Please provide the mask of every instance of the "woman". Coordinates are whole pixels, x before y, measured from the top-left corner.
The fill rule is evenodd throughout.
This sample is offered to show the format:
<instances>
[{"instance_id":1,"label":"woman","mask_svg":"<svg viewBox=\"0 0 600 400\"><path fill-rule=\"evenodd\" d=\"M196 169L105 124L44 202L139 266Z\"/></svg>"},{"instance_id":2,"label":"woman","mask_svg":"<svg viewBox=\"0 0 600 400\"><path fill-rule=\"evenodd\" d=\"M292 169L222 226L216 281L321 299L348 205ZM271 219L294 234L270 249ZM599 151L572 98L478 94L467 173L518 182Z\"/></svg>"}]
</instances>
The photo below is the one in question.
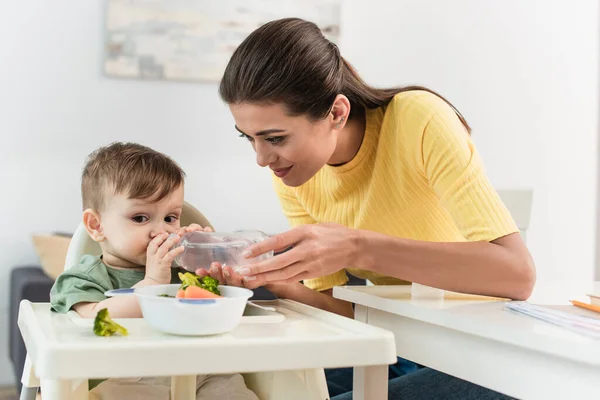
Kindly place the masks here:
<instances>
[{"instance_id":1,"label":"woman","mask_svg":"<svg viewBox=\"0 0 600 400\"><path fill-rule=\"evenodd\" d=\"M217 266L212 274L230 283L254 287L265 285L280 297L292 298L343 315L352 316L352 305L331 297L331 289L348 281L346 272L377 284L398 284L414 282L447 290L517 299L528 299L535 281L534 264L513 220L486 177L480 158L470 138L470 128L459 112L445 99L426 88L376 89L366 84L314 24L298 19L284 19L267 23L252 33L237 49L229 62L220 85L220 95L229 106L241 137L248 139L257 154L257 164L273 169L275 187L285 214L294 228L254 246L246 256L251 257L273 250L291 249L269 260L247 266L237 271ZM413 396L414 387L426 398L423 385L436 388L436 394L448 399L451 393L462 399L474 392L478 398L498 395L426 368L401 378L390 386L391 399L395 392Z\"/></svg>"}]
</instances>

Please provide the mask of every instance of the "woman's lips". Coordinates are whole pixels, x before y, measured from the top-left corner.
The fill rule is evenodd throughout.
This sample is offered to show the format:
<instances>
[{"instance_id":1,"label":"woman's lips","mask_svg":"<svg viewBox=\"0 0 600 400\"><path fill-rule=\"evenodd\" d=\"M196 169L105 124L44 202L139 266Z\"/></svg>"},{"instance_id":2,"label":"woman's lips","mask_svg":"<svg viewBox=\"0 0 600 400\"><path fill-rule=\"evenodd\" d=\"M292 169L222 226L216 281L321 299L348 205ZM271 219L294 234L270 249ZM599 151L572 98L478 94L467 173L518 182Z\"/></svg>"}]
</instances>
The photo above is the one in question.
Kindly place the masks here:
<instances>
[{"instance_id":1,"label":"woman's lips","mask_svg":"<svg viewBox=\"0 0 600 400\"><path fill-rule=\"evenodd\" d=\"M291 169L293 167L291 166L286 168L280 169L273 169L274 174L278 177L281 178L285 177Z\"/></svg>"}]
</instances>

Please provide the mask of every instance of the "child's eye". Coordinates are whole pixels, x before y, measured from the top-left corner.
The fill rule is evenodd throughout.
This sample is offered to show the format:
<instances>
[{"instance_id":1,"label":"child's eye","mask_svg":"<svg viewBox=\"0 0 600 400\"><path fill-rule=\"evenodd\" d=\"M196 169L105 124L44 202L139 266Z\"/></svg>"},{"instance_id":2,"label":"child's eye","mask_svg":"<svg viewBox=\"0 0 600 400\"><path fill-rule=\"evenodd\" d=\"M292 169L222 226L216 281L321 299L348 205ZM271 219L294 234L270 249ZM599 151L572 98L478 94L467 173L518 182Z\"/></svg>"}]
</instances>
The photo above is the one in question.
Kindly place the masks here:
<instances>
[{"instance_id":1,"label":"child's eye","mask_svg":"<svg viewBox=\"0 0 600 400\"><path fill-rule=\"evenodd\" d=\"M132 217L132 220L137 223L143 223L147 221L149 219L145 216L139 215L140 216L136 216Z\"/></svg>"},{"instance_id":2,"label":"child's eye","mask_svg":"<svg viewBox=\"0 0 600 400\"><path fill-rule=\"evenodd\" d=\"M173 223L177 221L178 217L176 216L168 216L165 218L165 222L169 223Z\"/></svg>"}]
</instances>

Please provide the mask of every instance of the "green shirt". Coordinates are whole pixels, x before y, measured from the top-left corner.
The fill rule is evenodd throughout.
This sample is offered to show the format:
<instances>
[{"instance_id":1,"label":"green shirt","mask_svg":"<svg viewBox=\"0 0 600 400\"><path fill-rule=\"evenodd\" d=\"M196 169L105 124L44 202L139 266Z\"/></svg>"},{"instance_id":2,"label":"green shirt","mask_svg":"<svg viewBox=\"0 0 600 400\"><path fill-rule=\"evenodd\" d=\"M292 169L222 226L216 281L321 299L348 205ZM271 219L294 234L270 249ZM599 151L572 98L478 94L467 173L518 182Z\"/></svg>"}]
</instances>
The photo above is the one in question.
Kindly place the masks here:
<instances>
[{"instance_id":1,"label":"green shirt","mask_svg":"<svg viewBox=\"0 0 600 400\"><path fill-rule=\"evenodd\" d=\"M145 271L112 268L104 264L100 256L84 255L78 264L64 271L56 280L50 293L51 310L65 314L75 305L82 302L90 302L94 303L102 301L108 298L103 294L109 290L125 288L130 288L145 278ZM177 275L178 269L173 268L171 283L180 283Z\"/></svg>"},{"instance_id":2,"label":"green shirt","mask_svg":"<svg viewBox=\"0 0 600 400\"><path fill-rule=\"evenodd\" d=\"M100 256L83 255L78 264L66 270L58 277L53 286L50 293L51 309L57 312L66 313L75 305L82 302L89 302L96 303L106 299L105 292L109 290L125 288L130 288L145 278L145 271L112 268L103 263ZM173 267L171 283L180 283L177 273L181 270ZM89 379L89 391L100 383L105 379Z\"/></svg>"}]
</instances>

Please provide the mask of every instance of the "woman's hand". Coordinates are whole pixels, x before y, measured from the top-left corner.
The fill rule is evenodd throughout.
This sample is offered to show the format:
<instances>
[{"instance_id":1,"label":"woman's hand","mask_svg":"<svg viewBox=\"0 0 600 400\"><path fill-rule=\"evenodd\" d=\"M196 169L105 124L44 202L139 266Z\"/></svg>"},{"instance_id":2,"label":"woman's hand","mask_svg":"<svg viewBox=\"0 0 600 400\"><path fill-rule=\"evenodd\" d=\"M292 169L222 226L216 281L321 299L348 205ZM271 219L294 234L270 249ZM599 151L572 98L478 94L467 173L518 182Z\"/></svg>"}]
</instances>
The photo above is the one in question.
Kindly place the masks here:
<instances>
[{"instance_id":1,"label":"woman's hand","mask_svg":"<svg viewBox=\"0 0 600 400\"><path fill-rule=\"evenodd\" d=\"M233 268L228 266L223 266L217 262L213 262L209 270L203 269L205 268L200 268L195 271L196 275L203 277L208 275L218 280L220 284L231 286L245 287L251 289L258 287L258 285L254 285L253 282L245 282L242 276L235 272Z\"/></svg>"},{"instance_id":2,"label":"woman's hand","mask_svg":"<svg viewBox=\"0 0 600 400\"><path fill-rule=\"evenodd\" d=\"M281 234L276 235L251 246L247 251L246 258L253 258L270 251L280 251L293 245L293 248L270 259L240 267L236 272L244 277L245 285L251 284L256 287L275 282L282 283L289 283L332 274L350 266L357 266L360 253L360 232L337 224L317 224L313 225L303 225Z\"/></svg>"}]
</instances>

